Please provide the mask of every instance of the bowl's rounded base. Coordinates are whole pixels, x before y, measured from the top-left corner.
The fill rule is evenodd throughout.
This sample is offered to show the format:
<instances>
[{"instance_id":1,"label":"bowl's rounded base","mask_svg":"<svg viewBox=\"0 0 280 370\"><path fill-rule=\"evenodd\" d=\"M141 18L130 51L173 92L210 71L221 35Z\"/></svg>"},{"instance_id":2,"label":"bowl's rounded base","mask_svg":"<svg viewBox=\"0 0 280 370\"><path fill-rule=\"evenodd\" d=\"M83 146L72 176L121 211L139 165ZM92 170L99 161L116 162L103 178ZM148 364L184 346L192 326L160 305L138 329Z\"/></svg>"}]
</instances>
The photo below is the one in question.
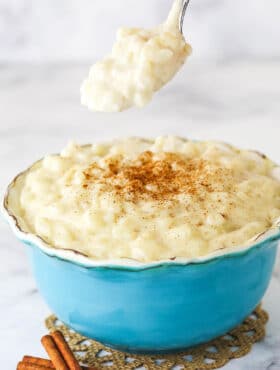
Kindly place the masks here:
<instances>
[{"instance_id":1,"label":"bowl's rounded base","mask_svg":"<svg viewBox=\"0 0 280 370\"><path fill-rule=\"evenodd\" d=\"M199 337L193 338L191 329L188 334L184 336L184 340L179 341L175 340L176 336L173 335L173 340L169 339L167 343L151 341L148 345L147 343L151 336L147 332L144 340L136 335L130 336L130 341L126 341L125 346L116 342L109 342L100 337L96 337L89 325L87 328L80 328L75 325L75 323L66 322L64 319L60 319L67 327L73 330L77 333L85 337L95 341L110 349L126 353L138 355L161 355L176 354L184 352L191 348L208 343L211 341L223 336L241 324L250 313L253 312L254 307L250 312L248 312L245 316L226 326L226 324L221 324L219 328L216 328L207 334L203 332ZM166 336L166 332L163 329L162 336ZM109 337L108 333L105 337Z\"/></svg>"},{"instance_id":2,"label":"bowl's rounded base","mask_svg":"<svg viewBox=\"0 0 280 370\"><path fill-rule=\"evenodd\" d=\"M148 349L141 349L130 347L119 346L117 345L115 346L110 344L102 343L105 347L110 348L110 349L125 353L128 353L132 355L159 355L178 354L184 352L193 347L195 347L195 345L182 348L170 349L161 349L163 350L157 349L152 350ZM205 343L203 342L196 345L202 344ZM211 338L214 339L216 338Z\"/></svg>"},{"instance_id":3,"label":"bowl's rounded base","mask_svg":"<svg viewBox=\"0 0 280 370\"><path fill-rule=\"evenodd\" d=\"M169 349L159 350L144 350L127 347L117 346L113 346L108 344L102 343L105 346L114 350L120 351L120 352L138 355L160 355L177 354L183 352L192 347L179 348L177 349L173 349L167 350Z\"/></svg>"}]
</instances>

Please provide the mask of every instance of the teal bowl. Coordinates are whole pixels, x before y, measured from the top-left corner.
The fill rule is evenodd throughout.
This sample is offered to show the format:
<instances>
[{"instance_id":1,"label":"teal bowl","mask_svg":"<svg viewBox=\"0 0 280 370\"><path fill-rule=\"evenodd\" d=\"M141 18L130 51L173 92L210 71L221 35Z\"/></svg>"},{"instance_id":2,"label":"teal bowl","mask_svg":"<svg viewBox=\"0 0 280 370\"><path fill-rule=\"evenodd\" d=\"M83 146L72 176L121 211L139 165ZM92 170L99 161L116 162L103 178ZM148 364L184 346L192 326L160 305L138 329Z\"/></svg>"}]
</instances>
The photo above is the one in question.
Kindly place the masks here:
<instances>
[{"instance_id":1,"label":"teal bowl","mask_svg":"<svg viewBox=\"0 0 280 370\"><path fill-rule=\"evenodd\" d=\"M95 262L72 251L58 250L50 247L38 237L24 232L19 228L16 218L9 212L6 198L4 202L4 215L18 238L28 245L28 252L36 281L40 291L50 308L61 321L77 332L111 347L128 352L146 354L176 352L207 341L224 334L244 320L260 302L269 284L274 266L278 241L280 237L279 227L257 238L253 245L222 254L209 256L203 259L185 261L181 260L161 261L149 264L137 263L133 261L113 262Z\"/></svg>"}]
</instances>

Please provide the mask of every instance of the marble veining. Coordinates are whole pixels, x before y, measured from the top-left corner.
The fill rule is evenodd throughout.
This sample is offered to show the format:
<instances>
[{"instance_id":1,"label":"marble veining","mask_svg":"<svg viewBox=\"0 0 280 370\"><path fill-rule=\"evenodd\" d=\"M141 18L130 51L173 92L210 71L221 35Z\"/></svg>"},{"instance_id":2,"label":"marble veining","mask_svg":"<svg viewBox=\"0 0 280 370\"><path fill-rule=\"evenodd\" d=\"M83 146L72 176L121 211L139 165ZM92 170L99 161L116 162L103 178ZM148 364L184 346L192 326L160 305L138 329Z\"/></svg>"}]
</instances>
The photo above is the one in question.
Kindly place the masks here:
<instances>
[{"instance_id":1,"label":"marble veining","mask_svg":"<svg viewBox=\"0 0 280 370\"><path fill-rule=\"evenodd\" d=\"M141 110L133 109L121 114L105 114L91 113L81 106L79 100L79 85L87 70L87 65L62 64L39 66L0 66L0 163L1 169L0 188L1 194L7 184L15 174L46 153L59 151L71 139L84 142L128 135L151 136L169 133L204 139L210 138L228 141L240 146L257 149L266 153L280 163L279 150L280 126L279 122L280 110L279 102L280 90L280 60L254 62L244 61L225 63L199 64L191 60L170 85L157 94L151 104ZM5 223L0 221L0 292L1 338L0 355L3 369L14 369L16 364L24 354L45 356L39 340L45 330L43 322L49 311L39 294L35 285L22 244L16 240ZM280 370L280 261L278 257L272 280L264 300L264 307L269 311L270 317L265 340L255 345L251 353L245 357L231 362L223 369L230 370Z\"/></svg>"}]
</instances>

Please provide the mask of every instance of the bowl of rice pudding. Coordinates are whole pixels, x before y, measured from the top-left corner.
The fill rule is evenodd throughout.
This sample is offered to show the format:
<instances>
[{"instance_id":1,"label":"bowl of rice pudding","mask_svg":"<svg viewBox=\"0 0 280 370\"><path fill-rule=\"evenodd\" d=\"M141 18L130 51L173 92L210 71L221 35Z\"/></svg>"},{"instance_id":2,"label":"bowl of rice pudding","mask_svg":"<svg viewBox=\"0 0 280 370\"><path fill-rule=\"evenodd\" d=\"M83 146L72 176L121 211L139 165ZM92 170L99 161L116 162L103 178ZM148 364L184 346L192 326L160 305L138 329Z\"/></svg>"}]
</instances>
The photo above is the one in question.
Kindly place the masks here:
<instances>
[{"instance_id":1,"label":"bowl of rice pudding","mask_svg":"<svg viewBox=\"0 0 280 370\"><path fill-rule=\"evenodd\" d=\"M114 348L129 352L158 353L178 351L222 335L240 323L260 302L269 284L275 260L277 245L280 235L280 168L264 155L254 151L238 149L225 143L194 141L170 136L153 139L128 138L100 144L80 145L71 143L59 154L46 156L18 175L8 187L3 203L4 215L17 237L26 244L38 287L49 306L59 319L78 332Z\"/></svg>"}]
</instances>

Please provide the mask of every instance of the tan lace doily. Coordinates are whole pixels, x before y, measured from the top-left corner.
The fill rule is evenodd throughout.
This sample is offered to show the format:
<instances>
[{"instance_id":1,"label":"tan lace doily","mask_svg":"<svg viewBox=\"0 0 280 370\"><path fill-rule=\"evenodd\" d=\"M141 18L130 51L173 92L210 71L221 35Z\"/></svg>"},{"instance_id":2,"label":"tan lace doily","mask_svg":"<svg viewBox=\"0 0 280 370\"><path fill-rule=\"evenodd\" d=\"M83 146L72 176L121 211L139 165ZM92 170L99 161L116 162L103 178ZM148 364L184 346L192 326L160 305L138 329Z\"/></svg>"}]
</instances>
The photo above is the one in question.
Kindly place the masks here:
<instances>
[{"instance_id":1,"label":"tan lace doily","mask_svg":"<svg viewBox=\"0 0 280 370\"><path fill-rule=\"evenodd\" d=\"M223 366L232 359L238 358L244 356L249 353L253 344L262 339L265 335L265 325L268 320L268 314L259 306L243 323L225 335L205 344L189 349L182 353L167 355L156 355L150 356L126 354L106 347L98 342L91 340L76 333L64 325L53 314L45 320L45 324L49 331L53 331L59 329L64 335L78 360L82 363L89 366L94 366L98 369L118 370L147 369L145 370L172 369L203 370L216 369Z\"/></svg>"}]
</instances>

